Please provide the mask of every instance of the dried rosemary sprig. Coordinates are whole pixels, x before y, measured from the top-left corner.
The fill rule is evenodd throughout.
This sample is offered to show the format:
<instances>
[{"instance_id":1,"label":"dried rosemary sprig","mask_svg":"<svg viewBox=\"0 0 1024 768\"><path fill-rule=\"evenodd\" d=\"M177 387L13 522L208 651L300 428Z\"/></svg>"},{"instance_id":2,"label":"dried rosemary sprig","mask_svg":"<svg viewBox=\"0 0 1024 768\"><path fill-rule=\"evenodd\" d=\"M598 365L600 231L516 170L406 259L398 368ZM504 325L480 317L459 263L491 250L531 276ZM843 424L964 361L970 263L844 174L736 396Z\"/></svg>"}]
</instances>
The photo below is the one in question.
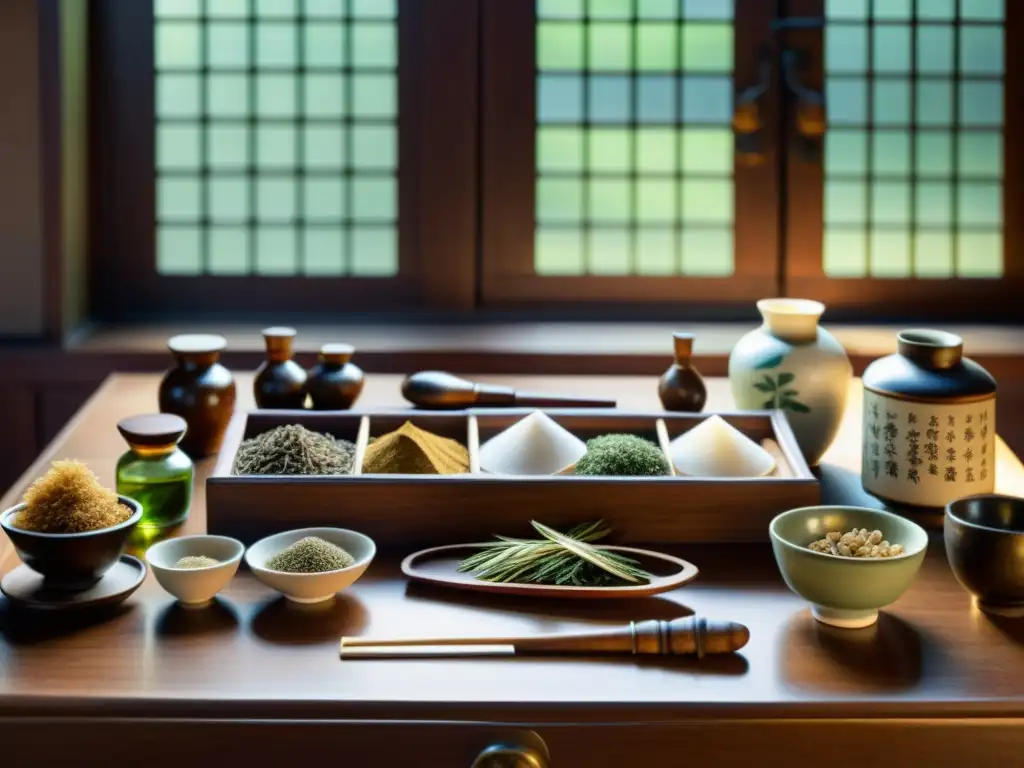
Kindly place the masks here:
<instances>
[{"instance_id":1,"label":"dried rosemary sprig","mask_svg":"<svg viewBox=\"0 0 1024 768\"><path fill-rule=\"evenodd\" d=\"M639 561L588 543L605 537L611 531L601 520L576 526L563 535L533 520L531 525L545 538L538 540L526 540L497 536L498 541L481 544L482 551L468 557L461 562L458 571L472 572L478 579L491 582L593 587L648 584L653 576L639 567Z\"/></svg>"}]
</instances>

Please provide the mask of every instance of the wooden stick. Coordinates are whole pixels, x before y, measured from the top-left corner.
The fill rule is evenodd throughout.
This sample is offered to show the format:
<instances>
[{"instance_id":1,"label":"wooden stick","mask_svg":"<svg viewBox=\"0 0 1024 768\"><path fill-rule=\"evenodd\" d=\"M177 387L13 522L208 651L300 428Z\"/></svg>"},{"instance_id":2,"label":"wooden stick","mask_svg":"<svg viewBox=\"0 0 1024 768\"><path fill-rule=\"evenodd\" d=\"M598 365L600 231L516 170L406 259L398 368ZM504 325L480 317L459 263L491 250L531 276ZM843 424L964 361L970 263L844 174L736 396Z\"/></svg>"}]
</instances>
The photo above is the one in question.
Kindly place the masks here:
<instances>
[{"instance_id":1,"label":"wooden stick","mask_svg":"<svg viewBox=\"0 0 1024 768\"><path fill-rule=\"evenodd\" d=\"M732 622L710 622L704 618L691 616L670 621L653 620L631 623L627 626L570 633L534 636L458 638L395 638L384 639L343 637L341 641L341 657L365 654L361 649L401 649L486 646L511 646L516 654L572 653L576 654L609 653L617 654L694 655L729 653L740 650L749 641L749 631L745 626Z\"/></svg>"}]
</instances>

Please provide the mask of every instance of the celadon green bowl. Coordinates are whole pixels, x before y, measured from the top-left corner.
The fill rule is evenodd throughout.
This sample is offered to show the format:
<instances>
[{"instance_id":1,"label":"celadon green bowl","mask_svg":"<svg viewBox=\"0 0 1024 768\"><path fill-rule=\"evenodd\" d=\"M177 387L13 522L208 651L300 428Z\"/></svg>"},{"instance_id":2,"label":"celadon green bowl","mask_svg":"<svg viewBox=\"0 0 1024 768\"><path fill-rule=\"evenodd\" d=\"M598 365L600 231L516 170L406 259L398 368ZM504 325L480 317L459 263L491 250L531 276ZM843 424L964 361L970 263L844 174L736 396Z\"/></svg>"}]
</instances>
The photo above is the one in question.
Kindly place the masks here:
<instances>
[{"instance_id":1,"label":"celadon green bowl","mask_svg":"<svg viewBox=\"0 0 1024 768\"><path fill-rule=\"evenodd\" d=\"M776 562L786 583L792 591L809 602L814 618L823 623L842 628L860 628L870 626L877 621L879 609L896 601L909 586L918 572L927 550L928 538L926 532L917 524L895 514L870 508L835 506L814 506L794 509L780 514L770 522L769 531ZM903 545L905 554L889 558L848 558L819 553L806 547L832 531L849 532L853 527L880 531L889 543Z\"/></svg>"}]
</instances>

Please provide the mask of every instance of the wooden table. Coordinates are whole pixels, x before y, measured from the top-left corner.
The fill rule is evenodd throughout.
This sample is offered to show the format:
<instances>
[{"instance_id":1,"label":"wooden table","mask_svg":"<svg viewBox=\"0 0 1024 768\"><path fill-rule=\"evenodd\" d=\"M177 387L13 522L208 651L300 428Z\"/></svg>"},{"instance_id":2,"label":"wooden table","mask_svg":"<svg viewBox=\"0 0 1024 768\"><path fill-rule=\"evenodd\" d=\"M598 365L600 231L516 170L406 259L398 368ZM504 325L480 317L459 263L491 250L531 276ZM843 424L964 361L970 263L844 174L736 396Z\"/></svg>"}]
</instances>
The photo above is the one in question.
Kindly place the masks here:
<instances>
[{"instance_id":1,"label":"wooden table","mask_svg":"<svg viewBox=\"0 0 1024 768\"><path fill-rule=\"evenodd\" d=\"M397 570L397 553L383 554L363 579L326 609L294 609L242 572L212 608L201 612L178 608L150 577L136 595L112 615L74 621L19 616L0 603L0 765L114 764L178 765L233 757L255 765L297 764L296 751L341 763L363 759L367 765L467 766L491 742L544 739L555 767L692 763L770 765L782 762L885 765L1018 764L1024 740L1024 623L986 618L954 581L936 537L917 581L872 629L845 633L815 624L803 602L784 588L767 545L688 545L676 551L702 569L698 581L669 595L618 605L578 605L451 593L408 585ZM560 630L585 624L680 616L690 612L746 623L752 639L741 654L730 658L661 661L553 659L413 661L339 661L336 646L341 634L521 633ZM157 378L150 375L112 376L3 501L4 508L16 502L27 483L58 457L87 460L105 483L113 484L113 464L124 447L113 425L123 416L155 409ZM825 459L823 496L830 502L870 503L858 486L860 399L855 388L841 435ZM657 408L655 380L646 378L494 378L524 388L611 394L629 409ZM1024 495L1024 468L1001 441L997 450L999 491ZM399 404L397 376L371 378L361 407ZM213 462L199 464L195 504L186 531L201 532L205 525L203 482ZM709 409L729 407L728 387L722 379L709 381ZM5 538L0 541L0 572L18 563ZM242 408L250 405L251 377L238 376Z\"/></svg>"}]
</instances>

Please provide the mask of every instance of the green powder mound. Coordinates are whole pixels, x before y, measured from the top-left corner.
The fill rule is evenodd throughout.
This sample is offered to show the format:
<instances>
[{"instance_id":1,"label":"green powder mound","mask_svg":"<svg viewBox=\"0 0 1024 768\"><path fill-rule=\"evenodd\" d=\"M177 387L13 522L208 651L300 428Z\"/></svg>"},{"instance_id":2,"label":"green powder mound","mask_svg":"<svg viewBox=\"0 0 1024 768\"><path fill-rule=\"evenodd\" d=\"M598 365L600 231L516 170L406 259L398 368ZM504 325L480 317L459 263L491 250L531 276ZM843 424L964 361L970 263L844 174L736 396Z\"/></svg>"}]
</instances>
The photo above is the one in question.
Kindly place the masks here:
<instances>
[{"instance_id":1,"label":"green powder mound","mask_svg":"<svg viewBox=\"0 0 1024 768\"><path fill-rule=\"evenodd\" d=\"M242 442L237 453L233 470L234 475L344 475L351 474L355 452L354 443L312 431L300 425L284 425Z\"/></svg>"},{"instance_id":2,"label":"green powder mound","mask_svg":"<svg viewBox=\"0 0 1024 768\"><path fill-rule=\"evenodd\" d=\"M210 567L221 564L219 560L206 556L184 556L174 563L174 567L185 569L197 569Z\"/></svg>"},{"instance_id":3,"label":"green powder mound","mask_svg":"<svg viewBox=\"0 0 1024 768\"><path fill-rule=\"evenodd\" d=\"M355 561L349 553L340 547L317 537L305 537L286 548L266 562L266 569L294 573L317 573L337 570L351 566Z\"/></svg>"},{"instance_id":4,"label":"green powder mound","mask_svg":"<svg viewBox=\"0 0 1024 768\"><path fill-rule=\"evenodd\" d=\"M609 434L590 439L587 444L587 453L576 463L575 474L593 476L665 476L670 474L670 468L667 460L660 448L650 441L637 436L625 434Z\"/></svg>"}]
</instances>

